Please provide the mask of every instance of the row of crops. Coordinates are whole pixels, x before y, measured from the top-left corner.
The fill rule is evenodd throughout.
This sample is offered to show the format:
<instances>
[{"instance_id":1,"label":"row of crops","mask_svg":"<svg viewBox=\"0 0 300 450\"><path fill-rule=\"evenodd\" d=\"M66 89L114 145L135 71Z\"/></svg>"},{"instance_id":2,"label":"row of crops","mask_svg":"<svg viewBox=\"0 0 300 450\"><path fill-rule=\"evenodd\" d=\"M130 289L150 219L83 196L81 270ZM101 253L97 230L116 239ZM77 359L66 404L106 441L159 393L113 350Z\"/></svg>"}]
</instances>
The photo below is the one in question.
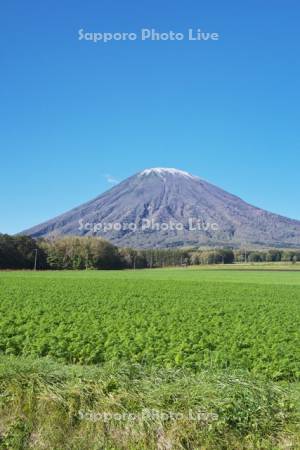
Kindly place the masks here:
<instances>
[{"instance_id":1,"label":"row of crops","mask_svg":"<svg viewBox=\"0 0 300 450\"><path fill-rule=\"evenodd\" d=\"M209 280L199 274L190 279L181 273L179 277L169 275L169 279L160 279L161 272L153 270L153 275L144 278L142 272L126 279L126 273L119 272L111 278L99 273L79 278L75 272L69 276L47 274L38 276L28 273L14 277L10 274L2 273L0 277L0 353L15 355L49 356L67 363L93 364L111 361L124 361L164 367L188 367L197 371L204 368L238 368L247 369L254 373L262 373L276 380L289 379L298 379L300 374L300 314L300 286L290 278L288 283L278 284L249 282L249 273L246 281L241 276L238 282L222 282L223 272L218 273L218 280ZM299 278L298 272L290 275Z\"/></svg>"}]
</instances>

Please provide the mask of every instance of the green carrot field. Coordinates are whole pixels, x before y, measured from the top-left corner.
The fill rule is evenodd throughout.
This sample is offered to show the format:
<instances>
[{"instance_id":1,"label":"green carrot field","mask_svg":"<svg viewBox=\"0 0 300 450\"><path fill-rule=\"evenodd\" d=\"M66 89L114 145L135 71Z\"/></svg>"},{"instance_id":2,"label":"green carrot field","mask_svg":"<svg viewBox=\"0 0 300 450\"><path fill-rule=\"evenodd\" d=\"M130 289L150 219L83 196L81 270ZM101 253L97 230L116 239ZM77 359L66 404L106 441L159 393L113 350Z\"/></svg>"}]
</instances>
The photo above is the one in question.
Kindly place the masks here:
<instances>
[{"instance_id":1,"label":"green carrot field","mask_svg":"<svg viewBox=\"0 0 300 450\"><path fill-rule=\"evenodd\" d=\"M44 357L49 356L64 363L101 364L113 360L162 367L188 367L196 371L208 367L227 368L240 368L267 375L273 379L297 380L300 375L300 272L254 272L190 270L178 269L174 270L91 272L1 273L0 278L1 299L0 310L0 350L2 354Z\"/></svg>"},{"instance_id":2,"label":"green carrot field","mask_svg":"<svg viewBox=\"0 0 300 450\"><path fill-rule=\"evenodd\" d=\"M300 272L284 270L271 271L268 265L265 270L191 269L159 269L134 271L0 272L0 364L1 408L4 426L0 429L0 448L62 448L59 432L53 432L53 427L71 435L69 448L128 448L132 449L163 448L209 449L228 448L300 448L298 431L300 359ZM216 422L199 425L181 422L175 426L171 419L165 422L135 423L135 434L119 439L121 423L110 423L107 437L98 421L92 423L79 419L81 406L90 410L103 410L105 402L110 411L137 411L153 403L158 410L172 409L180 412L190 405L216 414ZM157 431L163 433L162 444L158 444ZM46 417L44 429L37 417ZM38 435L34 445L32 433Z\"/></svg>"}]
</instances>

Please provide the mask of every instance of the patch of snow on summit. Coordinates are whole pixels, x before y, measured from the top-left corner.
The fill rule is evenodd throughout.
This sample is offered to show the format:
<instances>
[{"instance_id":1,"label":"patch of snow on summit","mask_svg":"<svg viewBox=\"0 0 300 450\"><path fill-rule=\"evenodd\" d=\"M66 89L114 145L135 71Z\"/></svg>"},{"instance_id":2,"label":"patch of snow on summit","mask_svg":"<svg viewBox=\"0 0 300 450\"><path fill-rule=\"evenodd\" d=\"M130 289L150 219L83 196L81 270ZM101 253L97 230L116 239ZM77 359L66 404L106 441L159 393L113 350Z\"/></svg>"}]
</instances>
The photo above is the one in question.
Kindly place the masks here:
<instances>
[{"instance_id":1,"label":"patch of snow on summit","mask_svg":"<svg viewBox=\"0 0 300 450\"><path fill-rule=\"evenodd\" d=\"M140 172L139 176L149 175L153 173L154 173L160 176L163 176L168 174L173 175L182 176L190 178L195 178L194 176L185 171L180 170L173 168L151 168L149 169L145 169L144 171Z\"/></svg>"}]
</instances>

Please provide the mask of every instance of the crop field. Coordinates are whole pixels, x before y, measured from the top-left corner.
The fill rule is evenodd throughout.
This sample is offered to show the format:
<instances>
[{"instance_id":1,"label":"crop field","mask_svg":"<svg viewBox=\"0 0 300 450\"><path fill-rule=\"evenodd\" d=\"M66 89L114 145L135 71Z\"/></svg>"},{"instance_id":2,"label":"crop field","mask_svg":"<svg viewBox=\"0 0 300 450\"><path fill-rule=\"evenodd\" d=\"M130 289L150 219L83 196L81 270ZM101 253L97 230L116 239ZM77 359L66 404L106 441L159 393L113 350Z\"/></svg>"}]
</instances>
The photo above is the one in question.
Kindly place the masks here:
<instances>
[{"instance_id":1,"label":"crop field","mask_svg":"<svg viewBox=\"0 0 300 450\"><path fill-rule=\"evenodd\" d=\"M300 372L300 273L249 273L226 271L211 272L181 269L126 272L109 272L24 274L2 273L0 279L1 298L0 309L0 351L5 354L16 355L50 356L66 363L97 364L114 360L166 367L188 367L197 370L210 367L247 369L256 373L263 373L274 379L299 379Z\"/></svg>"},{"instance_id":2,"label":"crop field","mask_svg":"<svg viewBox=\"0 0 300 450\"><path fill-rule=\"evenodd\" d=\"M128 271L0 272L0 386L3 391L0 398L0 417L8 425L0 440L0 448L62 448L61 440L67 432L72 440L67 448L193 449L260 448L271 449L300 448L298 427L299 409L300 348L300 272L284 270L213 270L180 268ZM192 405L218 414L220 420L203 428L176 422L139 424L133 436L118 424L111 425L104 438L99 423L92 426L74 419L80 407L104 409L104 398L106 407L114 411L138 410L141 405L180 410ZM43 426L30 409L33 405L44 419ZM96 431L102 442L92 439ZM61 427L60 437L52 431ZM158 445L158 428L163 443ZM25 415L27 419L25 429L21 418ZM33 403L33 391L38 393Z\"/></svg>"}]
</instances>

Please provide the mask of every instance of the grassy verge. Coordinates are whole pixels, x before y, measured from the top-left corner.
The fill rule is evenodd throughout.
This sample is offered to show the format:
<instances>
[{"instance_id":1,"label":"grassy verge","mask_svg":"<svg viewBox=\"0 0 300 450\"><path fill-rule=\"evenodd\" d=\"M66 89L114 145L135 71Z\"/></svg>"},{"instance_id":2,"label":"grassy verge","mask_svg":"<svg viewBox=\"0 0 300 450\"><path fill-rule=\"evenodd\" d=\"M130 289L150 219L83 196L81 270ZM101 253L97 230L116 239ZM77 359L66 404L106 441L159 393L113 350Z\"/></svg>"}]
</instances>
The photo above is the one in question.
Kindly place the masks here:
<instances>
[{"instance_id":1,"label":"grassy verge","mask_svg":"<svg viewBox=\"0 0 300 450\"><path fill-rule=\"evenodd\" d=\"M299 430L296 425L298 416L295 393L291 389L241 371L204 371L197 374L185 370L147 369L137 365L99 366L84 367L59 364L46 359L30 359L1 356L0 361L0 449L47 449L51 450L74 449L82 450L103 449L194 449L212 450L225 449L299 449Z\"/></svg>"}]
</instances>

